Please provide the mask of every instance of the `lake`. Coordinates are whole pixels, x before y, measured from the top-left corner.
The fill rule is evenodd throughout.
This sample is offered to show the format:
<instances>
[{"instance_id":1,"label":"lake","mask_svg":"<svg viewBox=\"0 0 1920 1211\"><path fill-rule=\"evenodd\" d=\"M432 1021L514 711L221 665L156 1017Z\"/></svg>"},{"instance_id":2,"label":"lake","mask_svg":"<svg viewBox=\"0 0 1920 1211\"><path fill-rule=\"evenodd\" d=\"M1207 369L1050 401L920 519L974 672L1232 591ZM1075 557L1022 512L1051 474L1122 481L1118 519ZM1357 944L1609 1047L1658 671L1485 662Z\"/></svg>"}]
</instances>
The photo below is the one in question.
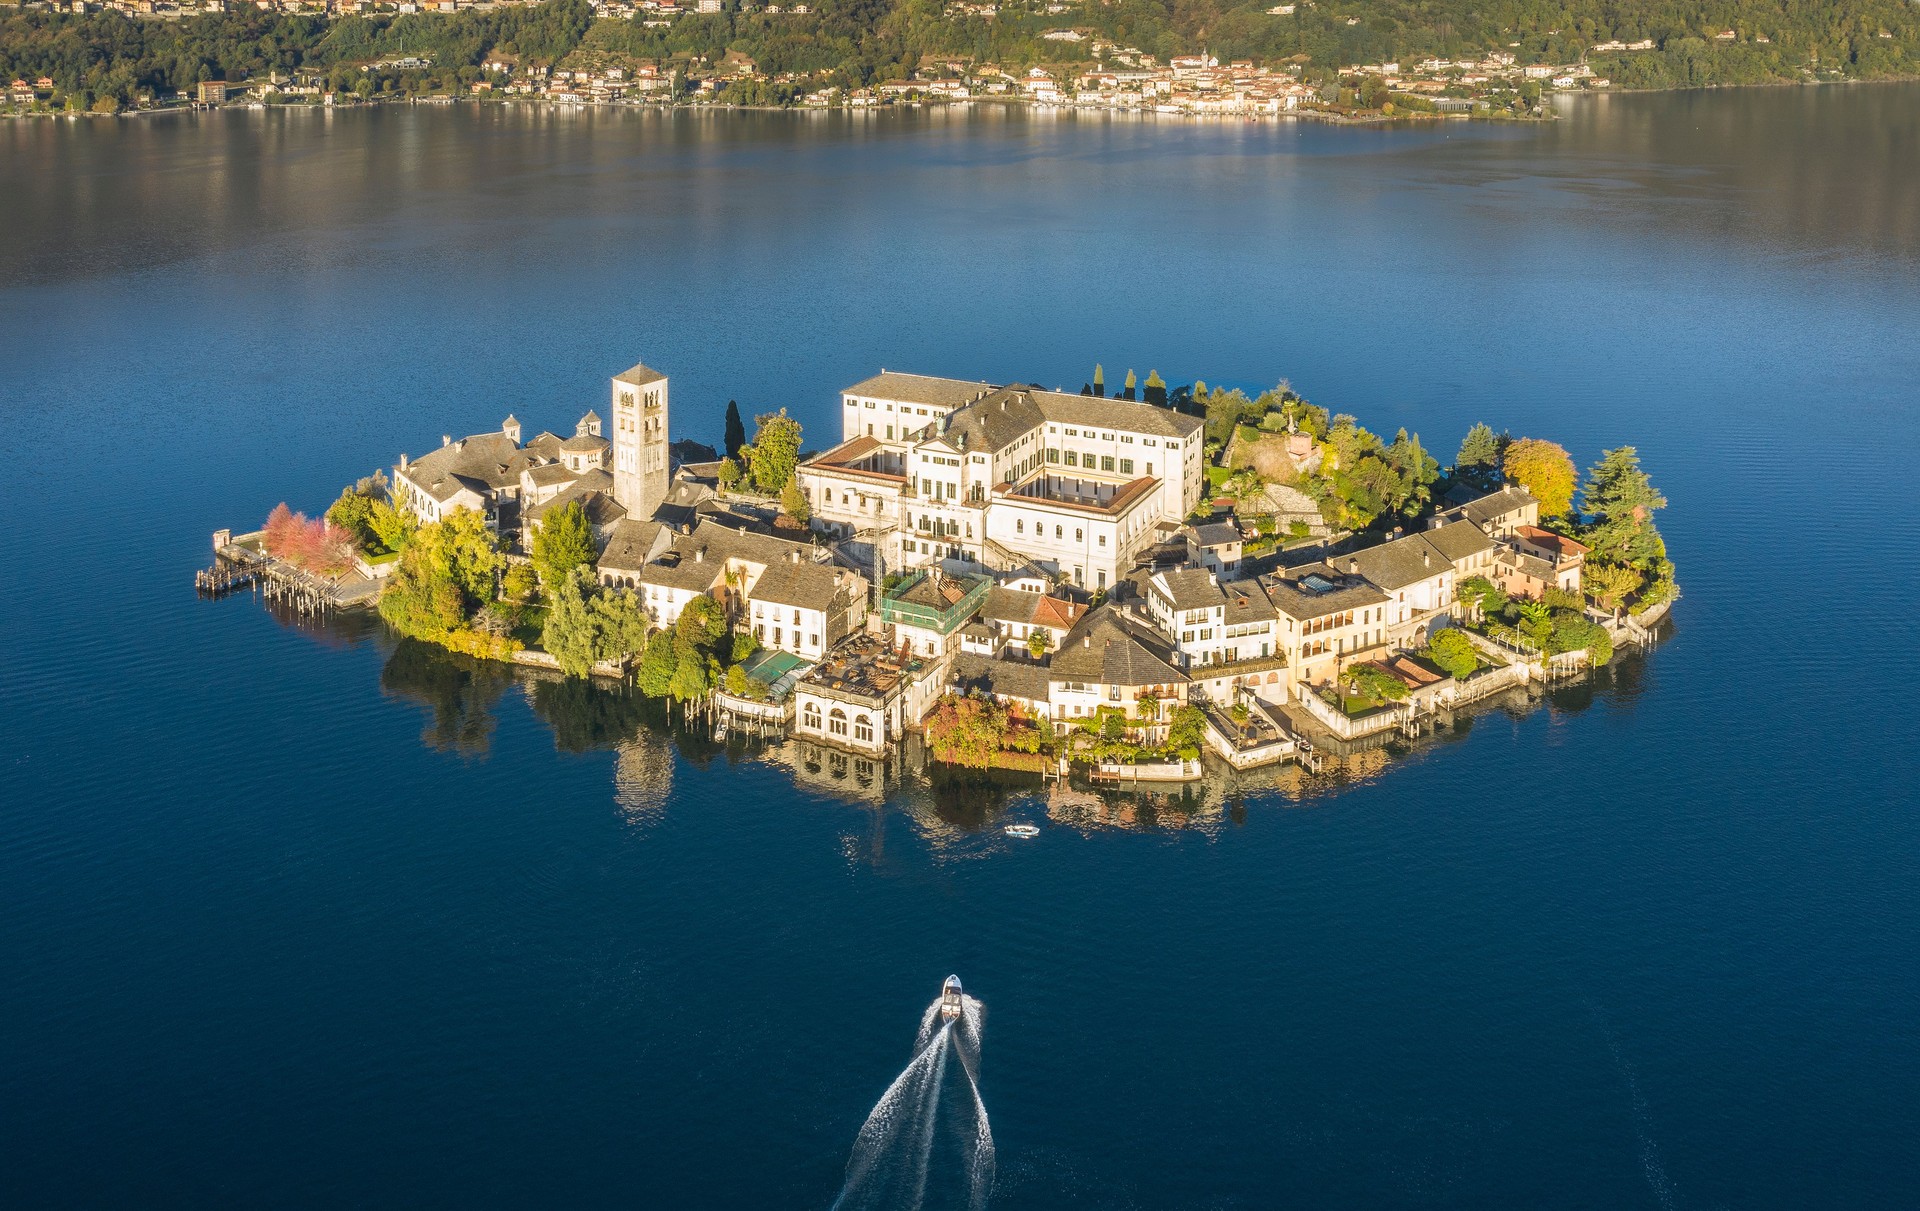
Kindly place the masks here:
<instances>
[{"instance_id":1,"label":"lake","mask_svg":"<svg viewBox=\"0 0 1920 1211\"><path fill-rule=\"evenodd\" d=\"M986 1006L979 1081L998 1154L994 1207L1910 1207L1920 1203L1920 857L1910 609L1920 591L1920 85L1586 97L1554 124L1343 127L914 110L858 115L424 107L0 123L0 446L11 468L1 512L0 970L0 1201L10 1206L829 1206L866 1113L908 1059L921 1013L952 971ZM300 626L242 597L200 602L190 586L214 528L255 526L278 501L317 511L354 477L516 413L533 433L605 404L605 378L640 359L672 375L674 434L718 443L726 400L831 427L839 389L881 368L1079 388L1094 368L1260 388L1279 381L1388 435L1404 424L1445 459L1473 421L1565 443L1582 467L1630 442L1672 504L1661 520L1684 590L1665 645L1523 713L1493 711L1397 761L1319 780L1283 775L1054 821L1029 794L900 772L862 778L798 748L728 749L663 730L642 701L462 663L390 638L371 618ZM1030 843L1000 835L1011 819L1045 826Z\"/></svg>"}]
</instances>

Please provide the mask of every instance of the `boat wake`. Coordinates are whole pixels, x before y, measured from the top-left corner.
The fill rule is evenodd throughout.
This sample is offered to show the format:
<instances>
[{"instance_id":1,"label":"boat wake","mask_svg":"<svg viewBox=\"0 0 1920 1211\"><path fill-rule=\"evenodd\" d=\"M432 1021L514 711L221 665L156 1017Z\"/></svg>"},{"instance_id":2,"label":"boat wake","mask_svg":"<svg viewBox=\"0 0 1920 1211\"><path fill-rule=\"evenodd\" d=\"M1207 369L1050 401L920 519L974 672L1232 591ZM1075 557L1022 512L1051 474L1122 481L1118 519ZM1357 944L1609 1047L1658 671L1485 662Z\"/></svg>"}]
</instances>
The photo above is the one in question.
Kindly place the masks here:
<instances>
[{"instance_id":1,"label":"boat wake","mask_svg":"<svg viewBox=\"0 0 1920 1211\"><path fill-rule=\"evenodd\" d=\"M990 1196L995 1170L994 1147L986 1110L979 1091L979 1062L983 1016L981 1002L960 992L957 980L951 980L942 997L929 1005L920 1023L912 1059L881 1096L859 1132L848 1163L844 1185L833 1206L836 1211L948 1208L984 1209Z\"/></svg>"}]
</instances>

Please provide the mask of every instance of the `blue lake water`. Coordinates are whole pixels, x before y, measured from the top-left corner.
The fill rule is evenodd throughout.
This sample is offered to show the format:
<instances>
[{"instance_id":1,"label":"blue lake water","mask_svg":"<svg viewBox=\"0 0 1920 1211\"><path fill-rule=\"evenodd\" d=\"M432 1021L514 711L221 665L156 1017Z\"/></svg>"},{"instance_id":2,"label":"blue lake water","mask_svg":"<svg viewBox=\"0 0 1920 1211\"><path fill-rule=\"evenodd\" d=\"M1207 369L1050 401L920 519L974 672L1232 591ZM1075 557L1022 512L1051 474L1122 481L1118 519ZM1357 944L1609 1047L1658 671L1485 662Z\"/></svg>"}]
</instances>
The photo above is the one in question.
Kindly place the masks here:
<instances>
[{"instance_id":1,"label":"blue lake water","mask_svg":"<svg viewBox=\"0 0 1920 1211\"><path fill-rule=\"evenodd\" d=\"M1920 1204L1920 863L1910 610L1920 588L1920 86L1595 98L1552 125L1348 129L938 113L673 115L454 107L0 124L0 567L0 972L0 1205L826 1207L866 1113L909 1057L922 1010L952 970L987 1007L980 1081L999 1155L994 1207L1909 1207ZM1260 387L1284 376L1311 399L1449 454L1472 421L1564 441L1582 465L1630 441L1673 504L1662 520L1685 593L1665 647L1521 716L1495 712L1405 759L1340 778L1215 788L1201 804L1062 825L1023 797L907 776L865 787L795 750L731 751L666 735L633 700L462 665L361 626L283 624L247 598L198 602L190 586L215 527L253 525L280 499L313 511L356 475L504 417L562 431L637 359L672 374L675 434L717 442L726 399L831 425L837 389L881 367L1078 388L1094 365ZM1033 843L1000 836L1006 818L1048 823Z\"/></svg>"}]
</instances>

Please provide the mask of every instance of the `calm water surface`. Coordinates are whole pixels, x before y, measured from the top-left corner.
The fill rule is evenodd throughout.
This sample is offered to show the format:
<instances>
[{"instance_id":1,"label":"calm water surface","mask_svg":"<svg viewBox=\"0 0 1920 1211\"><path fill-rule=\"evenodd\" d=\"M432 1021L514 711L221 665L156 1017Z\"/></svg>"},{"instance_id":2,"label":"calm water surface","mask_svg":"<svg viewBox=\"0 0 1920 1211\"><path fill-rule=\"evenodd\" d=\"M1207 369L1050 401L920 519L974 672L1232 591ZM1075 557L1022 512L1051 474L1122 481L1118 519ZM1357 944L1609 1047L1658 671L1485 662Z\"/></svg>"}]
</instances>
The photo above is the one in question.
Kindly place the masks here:
<instances>
[{"instance_id":1,"label":"calm water surface","mask_svg":"<svg viewBox=\"0 0 1920 1211\"><path fill-rule=\"evenodd\" d=\"M12 1206L826 1206L866 1111L906 1058L922 1008L951 970L987 1003L983 1083L1000 1157L996 1207L1910 1207L1920 1203L1920 924L1910 610L1920 566L1920 87L1598 98L1551 126L1356 129L934 114L700 116L451 108L0 124L0 567L0 736L0 1203ZM458 665L363 627L297 628L243 599L199 603L189 585L214 527L255 523L280 499L319 509L348 478L504 416L559 430L602 398L605 376L641 358L673 374L675 430L714 442L727 398L829 425L837 389L881 366L1078 387L1094 365L1260 387L1284 375L1311 399L1449 452L1472 421L1565 441L1582 464L1632 441L1673 503L1665 526L1687 593L1666 647L1524 717L1497 713L1388 769L1306 784L1286 776L1011 844L990 824L1043 816L1020 795L810 772L804 754L728 752L652 730L633 701Z\"/></svg>"}]
</instances>

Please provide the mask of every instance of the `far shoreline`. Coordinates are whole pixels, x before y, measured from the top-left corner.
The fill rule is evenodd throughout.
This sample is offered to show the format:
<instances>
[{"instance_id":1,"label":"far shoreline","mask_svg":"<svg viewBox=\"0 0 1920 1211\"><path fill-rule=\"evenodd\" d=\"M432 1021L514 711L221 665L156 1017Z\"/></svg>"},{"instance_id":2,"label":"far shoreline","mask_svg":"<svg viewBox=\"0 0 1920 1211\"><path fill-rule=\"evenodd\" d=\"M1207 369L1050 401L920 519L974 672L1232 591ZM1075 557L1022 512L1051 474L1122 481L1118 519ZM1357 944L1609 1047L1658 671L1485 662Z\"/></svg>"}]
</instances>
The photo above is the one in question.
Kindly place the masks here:
<instances>
[{"instance_id":1,"label":"far shoreline","mask_svg":"<svg viewBox=\"0 0 1920 1211\"><path fill-rule=\"evenodd\" d=\"M16 111L0 113L6 119L122 120L231 111L331 112L394 107L513 106L572 111L650 111L660 113L877 114L906 110L990 107L998 110L1071 117L1091 116L1247 125L1301 120L1334 126L1365 127L1462 122L1514 125L1548 124L1565 119L1554 104L1539 116L1467 112L1441 113L1417 112L1353 115L1301 108L1276 114L1165 113L1147 108L1040 104L1015 98L900 101L868 106L685 104L647 100L560 100L538 97L445 96L377 98L332 105L312 104L229 103L217 106L175 105L121 110L114 113L51 111ZM1550 94L1542 102L1585 101L1612 96L1643 96L1849 86L1911 85L1920 82L1920 74L1871 79L1785 80L1658 89L1610 88L1603 91L1573 91Z\"/></svg>"}]
</instances>

